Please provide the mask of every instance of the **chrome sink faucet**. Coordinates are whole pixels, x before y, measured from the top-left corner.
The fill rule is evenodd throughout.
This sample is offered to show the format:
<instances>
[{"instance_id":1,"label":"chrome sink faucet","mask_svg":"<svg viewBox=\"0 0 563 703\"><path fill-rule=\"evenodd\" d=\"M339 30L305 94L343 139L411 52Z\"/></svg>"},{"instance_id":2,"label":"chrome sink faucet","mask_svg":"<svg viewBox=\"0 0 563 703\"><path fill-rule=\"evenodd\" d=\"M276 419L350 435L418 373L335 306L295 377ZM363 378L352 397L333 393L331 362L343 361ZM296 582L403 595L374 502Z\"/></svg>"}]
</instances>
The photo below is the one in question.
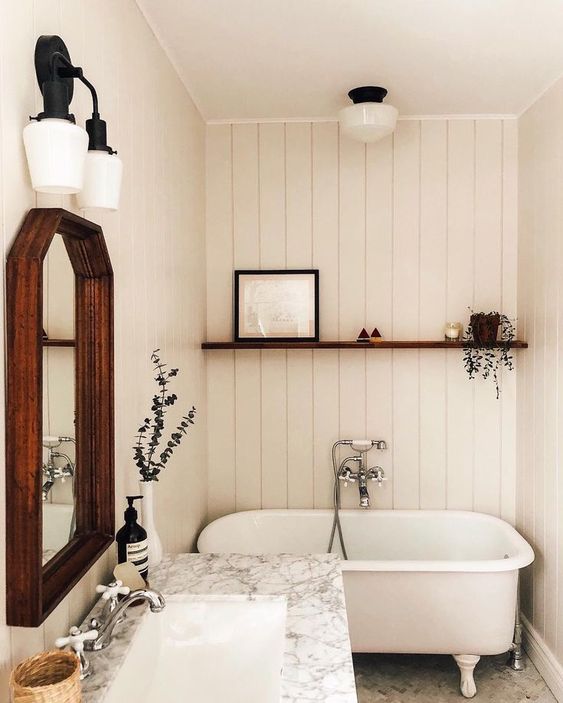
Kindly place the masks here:
<instances>
[{"instance_id":1,"label":"chrome sink faucet","mask_svg":"<svg viewBox=\"0 0 563 703\"><path fill-rule=\"evenodd\" d=\"M368 481L375 481L381 488L383 481L387 480L383 469L379 466L367 468L365 460L366 453L373 447L383 450L387 448L385 441L381 440L344 440L342 444L348 444L359 454L346 457L340 464L337 474L338 480L343 481L346 488L349 483L354 483L358 482L359 492L359 507L365 509L370 508L370 497L368 489ZM349 467L349 463L355 463L357 467L355 471Z\"/></svg>"},{"instance_id":2,"label":"chrome sink faucet","mask_svg":"<svg viewBox=\"0 0 563 703\"><path fill-rule=\"evenodd\" d=\"M94 621L90 624L97 633L95 638L84 641L84 649L88 651L98 651L105 648L111 643L114 629L117 624L122 621L126 611L131 605L143 601L148 603L151 612L156 613L161 612L165 606L165 598L157 591L146 588L131 591L123 597L115 607L104 611L107 613L107 619L101 622Z\"/></svg>"},{"instance_id":3,"label":"chrome sink faucet","mask_svg":"<svg viewBox=\"0 0 563 703\"><path fill-rule=\"evenodd\" d=\"M91 620L89 628L84 631L75 626L71 627L67 636L59 638L55 641L55 646L59 648L70 647L80 661L80 679L83 680L92 674L93 669L89 661L84 654L85 651L98 651L110 645L114 627L123 620L126 611L129 606L140 601L148 601L151 612L161 612L165 606L165 599L159 592L148 589L140 589L132 591L122 585L121 581L116 581L107 586L98 586L95 591L102 594L102 599L106 601L100 620ZM124 596L122 600L117 600L120 595Z\"/></svg>"}]
</instances>

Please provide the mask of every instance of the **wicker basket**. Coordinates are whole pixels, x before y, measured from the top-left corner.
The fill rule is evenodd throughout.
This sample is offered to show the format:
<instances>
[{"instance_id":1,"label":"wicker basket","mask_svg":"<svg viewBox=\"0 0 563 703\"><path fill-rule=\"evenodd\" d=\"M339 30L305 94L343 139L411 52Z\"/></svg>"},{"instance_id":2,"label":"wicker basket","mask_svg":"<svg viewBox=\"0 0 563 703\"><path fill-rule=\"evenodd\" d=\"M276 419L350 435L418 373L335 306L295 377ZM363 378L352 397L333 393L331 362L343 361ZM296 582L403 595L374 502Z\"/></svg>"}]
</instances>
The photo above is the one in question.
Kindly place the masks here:
<instances>
[{"instance_id":1,"label":"wicker basket","mask_svg":"<svg viewBox=\"0 0 563 703\"><path fill-rule=\"evenodd\" d=\"M80 664L76 654L56 650L39 654L23 661L12 672L10 682L13 703L81 703Z\"/></svg>"}]
</instances>

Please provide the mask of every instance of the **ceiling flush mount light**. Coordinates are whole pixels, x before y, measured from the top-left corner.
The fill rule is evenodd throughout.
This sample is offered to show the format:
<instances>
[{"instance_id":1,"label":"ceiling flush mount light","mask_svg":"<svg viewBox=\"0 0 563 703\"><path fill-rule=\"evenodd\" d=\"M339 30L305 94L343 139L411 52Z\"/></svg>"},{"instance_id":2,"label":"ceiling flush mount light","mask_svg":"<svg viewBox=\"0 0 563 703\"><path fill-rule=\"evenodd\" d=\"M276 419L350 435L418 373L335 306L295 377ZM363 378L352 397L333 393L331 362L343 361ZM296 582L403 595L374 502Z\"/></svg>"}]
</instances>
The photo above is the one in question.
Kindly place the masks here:
<instances>
[{"instance_id":1,"label":"ceiling flush mount light","mask_svg":"<svg viewBox=\"0 0 563 703\"><path fill-rule=\"evenodd\" d=\"M381 87L369 86L355 88L348 93L354 104L341 110L339 116L342 132L352 138L364 142L375 142L394 132L398 115L397 109L391 105L384 104L383 100L387 94L387 90Z\"/></svg>"},{"instance_id":2,"label":"ceiling flush mount light","mask_svg":"<svg viewBox=\"0 0 563 703\"><path fill-rule=\"evenodd\" d=\"M35 51L35 68L45 107L24 129L23 138L33 187L37 192L68 194L79 193L79 207L117 210L121 181L122 165L115 152L107 145L106 124L100 117L96 90L83 74L82 68L73 66L69 53L62 39L58 36L44 35L37 40ZM73 95L75 78L82 82L90 91L93 104L92 118L86 121L86 130L76 124L74 116L68 112Z\"/></svg>"}]
</instances>

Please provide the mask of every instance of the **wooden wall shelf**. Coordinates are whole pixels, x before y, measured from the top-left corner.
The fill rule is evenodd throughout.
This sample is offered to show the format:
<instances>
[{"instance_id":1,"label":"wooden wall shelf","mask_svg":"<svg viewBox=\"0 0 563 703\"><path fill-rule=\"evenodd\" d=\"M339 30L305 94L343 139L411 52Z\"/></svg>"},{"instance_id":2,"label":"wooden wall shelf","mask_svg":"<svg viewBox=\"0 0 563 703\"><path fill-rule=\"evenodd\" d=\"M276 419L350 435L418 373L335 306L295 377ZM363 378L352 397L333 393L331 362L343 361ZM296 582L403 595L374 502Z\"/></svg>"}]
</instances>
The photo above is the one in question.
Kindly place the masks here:
<instances>
[{"instance_id":1,"label":"wooden wall shelf","mask_svg":"<svg viewBox=\"0 0 563 703\"><path fill-rule=\"evenodd\" d=\"M291 350L308 349L407 349L461 349L468 343L462 342L428 341L400 341L385 341L374 343L360 343L352 341L291 342L205 342L201 344L203 350L230 350L259 349L263 350L272 349L287 349ZM528 342L516 340L512 342L512 349L522 349L528 347Z\"/></svg>"},{"instance_id":2,"label":"wooden wall shelf","mask_svg":"<svg viewBox=\"0 0 563 703\"><path fill-rule=\"evenodd\" d=\"M54 339L44 338L42 341L42 347L75 347L76 343L74 339Z\"/></svg>"}]
</instances>

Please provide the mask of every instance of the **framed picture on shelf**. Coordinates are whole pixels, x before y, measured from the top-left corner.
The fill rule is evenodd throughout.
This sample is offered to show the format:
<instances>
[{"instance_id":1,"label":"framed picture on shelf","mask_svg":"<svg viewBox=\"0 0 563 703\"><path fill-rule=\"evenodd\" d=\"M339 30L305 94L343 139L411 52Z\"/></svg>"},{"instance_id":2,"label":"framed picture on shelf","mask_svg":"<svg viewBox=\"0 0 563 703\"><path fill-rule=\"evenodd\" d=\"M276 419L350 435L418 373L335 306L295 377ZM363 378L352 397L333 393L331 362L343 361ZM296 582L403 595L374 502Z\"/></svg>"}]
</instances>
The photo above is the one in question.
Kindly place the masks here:
<instances>
[{"instance_id":1,"label":"framed picture on shelf","mask_svg":"<svg viewBox=\"0 0 563 703\"><path fill-rule=\"evenodd\" d=\"M314 342L319 341L319 271L315 269L300 270L234 270L234 325L235 342Z\"/></svg>"}]
</instances>

